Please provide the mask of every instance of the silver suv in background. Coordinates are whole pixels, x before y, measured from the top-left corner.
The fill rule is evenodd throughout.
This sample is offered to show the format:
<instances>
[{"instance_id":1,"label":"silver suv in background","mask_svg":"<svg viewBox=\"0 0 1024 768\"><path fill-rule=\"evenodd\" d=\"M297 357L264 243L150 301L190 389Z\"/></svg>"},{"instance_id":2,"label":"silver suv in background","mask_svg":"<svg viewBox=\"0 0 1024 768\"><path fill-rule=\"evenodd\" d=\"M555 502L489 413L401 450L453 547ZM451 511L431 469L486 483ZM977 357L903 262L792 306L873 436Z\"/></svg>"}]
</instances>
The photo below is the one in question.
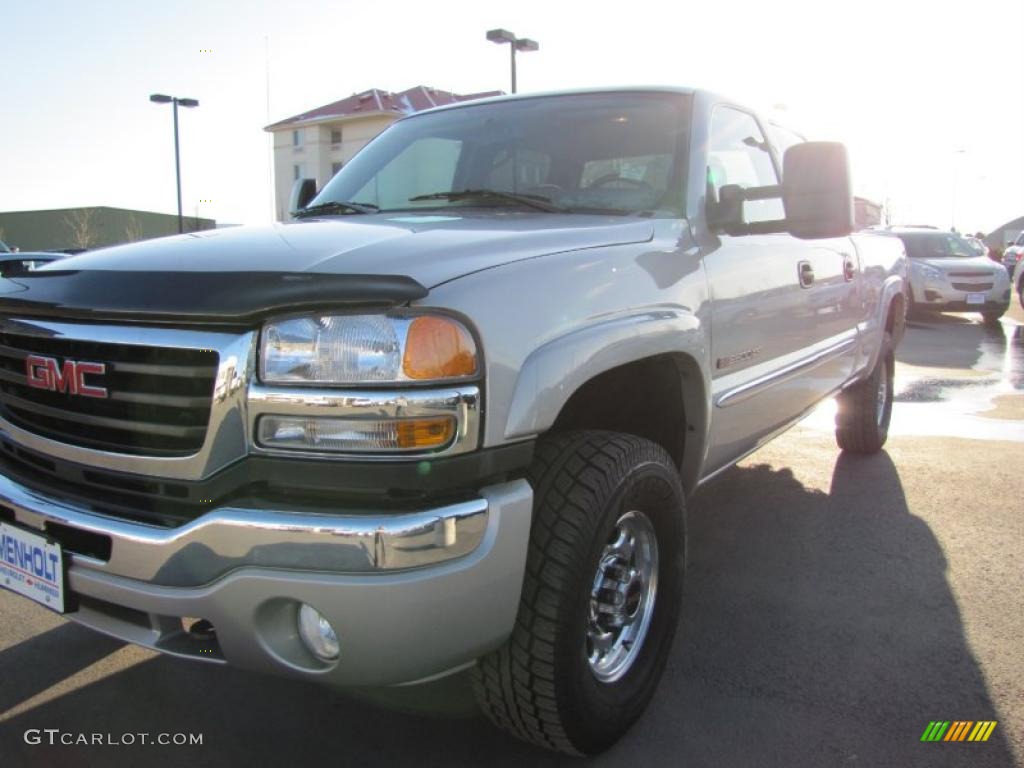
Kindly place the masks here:
<instances>
[{"instance_id":1,"label":"silver suv in background","mask_svg":"<svg viewBox=\"0 0 1024 768\"><path fill-rule=\"evenodd\" d=\"M909 276L910 292L909 315L919 317L929 312L955 311L960 312L980 312L986 322L996 322L1008 309L1010 298L1010 284L1007 272L984 255L979 255L964 238L954 233L929 229L904 227L891 229L886 233L898 237L904 244L910 265Z\"/></svg>"}]
</instances>

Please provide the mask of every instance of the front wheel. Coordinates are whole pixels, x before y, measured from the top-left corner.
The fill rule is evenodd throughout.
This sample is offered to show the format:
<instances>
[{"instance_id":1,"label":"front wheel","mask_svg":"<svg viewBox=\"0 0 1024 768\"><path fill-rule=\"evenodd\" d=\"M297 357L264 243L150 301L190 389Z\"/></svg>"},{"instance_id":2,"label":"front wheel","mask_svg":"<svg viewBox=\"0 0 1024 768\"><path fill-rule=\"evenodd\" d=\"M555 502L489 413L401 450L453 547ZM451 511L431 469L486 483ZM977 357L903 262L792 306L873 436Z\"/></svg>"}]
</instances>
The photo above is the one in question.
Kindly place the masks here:
<instances>
[{"instance_id":1,"label":"front wheel","mask_svg":"<svg viewBox=\"0 0 1024 768\"><path fill-rule=\"evenodd\" d=\"M653 695L666 662L678 622L685 561L685 502L676 467L663 449L648 440L620 433L584 431L558 435L541 441L528 477L535 491L535 509L520 608L512 635L503 647L479 660L471 678L479 705L493 723L519 737L546 748L570 754L595 754L613 745L640 716Z\"/></svg>"},{"instance_id":2,"label":"front wheel","mask_svg":"<svg viewBox=\"0 0 1024 768\"><path fill-rule=\"evenodd\" d=\"M891 335L885 332L877 362L869 377L841 393L837 399L836 430L836 440L842 450L854 453L871 454L880 451L887 439L893 403L893 386L895 362Z\"/></svg>"}]
</instances>

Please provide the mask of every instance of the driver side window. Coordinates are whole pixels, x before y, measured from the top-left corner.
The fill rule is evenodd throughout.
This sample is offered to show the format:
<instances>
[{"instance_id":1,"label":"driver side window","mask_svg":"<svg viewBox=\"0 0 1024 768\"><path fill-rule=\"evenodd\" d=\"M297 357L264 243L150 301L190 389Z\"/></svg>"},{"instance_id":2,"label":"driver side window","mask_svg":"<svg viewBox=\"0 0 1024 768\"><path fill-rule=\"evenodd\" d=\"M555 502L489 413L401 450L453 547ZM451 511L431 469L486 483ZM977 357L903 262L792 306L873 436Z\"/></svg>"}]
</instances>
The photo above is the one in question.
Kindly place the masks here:
<instances>
[{"instance_id":1,"label":"driver side window","mask_svg":"<svg viewBox=\"0 0 1024 768\"><path fill-rule=\"evenodd\" d=\"M769 186L779 183L767 141L752 115L731 107L718 106L712 115L710 139L708 149L708 186L709 196L716 200L722 187L728 184L735 184L744 187ZM749 223L780 220L785 217L781 199L770 199L744 202L745 220Z\"/></svg>"}]
</instances>

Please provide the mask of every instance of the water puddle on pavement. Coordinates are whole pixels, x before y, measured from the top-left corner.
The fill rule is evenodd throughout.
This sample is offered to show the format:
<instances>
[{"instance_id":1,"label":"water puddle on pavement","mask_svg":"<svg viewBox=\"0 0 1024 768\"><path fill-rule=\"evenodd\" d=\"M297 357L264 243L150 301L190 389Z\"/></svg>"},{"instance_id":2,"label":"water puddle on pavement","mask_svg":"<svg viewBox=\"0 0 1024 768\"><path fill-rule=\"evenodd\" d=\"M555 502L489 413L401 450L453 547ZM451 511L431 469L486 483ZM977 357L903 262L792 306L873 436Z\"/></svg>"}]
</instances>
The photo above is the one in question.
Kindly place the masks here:
<instances>
[{"instance_id":1,"label":"water puddle on pavement","mask_svg":"<svg viewBox=\"0 0 1024 768\"><path fill-rule=\"evenodd\" d=\"M976 439L1024 442L1024 326L1011 319L1004 319L999 327L988 327L963 315L942 315L934 320L911 324L897 352L897 364L894 387L896 393L889 435L950 436ZM817 430L833 431L837 403L832 399L824 403L801 422L802 426Z\"/></svg>"}]
</instances>

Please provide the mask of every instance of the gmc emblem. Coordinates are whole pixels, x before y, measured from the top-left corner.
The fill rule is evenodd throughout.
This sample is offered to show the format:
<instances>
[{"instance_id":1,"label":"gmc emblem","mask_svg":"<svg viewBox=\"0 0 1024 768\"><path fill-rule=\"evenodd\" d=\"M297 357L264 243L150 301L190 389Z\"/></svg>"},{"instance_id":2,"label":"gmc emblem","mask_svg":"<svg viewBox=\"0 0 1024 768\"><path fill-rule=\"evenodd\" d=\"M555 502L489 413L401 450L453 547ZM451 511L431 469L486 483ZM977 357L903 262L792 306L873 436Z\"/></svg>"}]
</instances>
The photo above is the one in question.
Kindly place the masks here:
<instances>
[{"instance_id":1,"label":"gmc emblem","mask_svg":"<svg viewBox=\"0 0 1024 768\"><path fill-rule=\"evenodd\" d=\"M65 360L62 367L57 359L36 355L27 355L25 362L26 379L28 386L39 389L95 398L108 398L108 392L106 388L87 384L84 376L88 374L104 374L106 370L105 363Z\"/></svg>"}]
</instances>

